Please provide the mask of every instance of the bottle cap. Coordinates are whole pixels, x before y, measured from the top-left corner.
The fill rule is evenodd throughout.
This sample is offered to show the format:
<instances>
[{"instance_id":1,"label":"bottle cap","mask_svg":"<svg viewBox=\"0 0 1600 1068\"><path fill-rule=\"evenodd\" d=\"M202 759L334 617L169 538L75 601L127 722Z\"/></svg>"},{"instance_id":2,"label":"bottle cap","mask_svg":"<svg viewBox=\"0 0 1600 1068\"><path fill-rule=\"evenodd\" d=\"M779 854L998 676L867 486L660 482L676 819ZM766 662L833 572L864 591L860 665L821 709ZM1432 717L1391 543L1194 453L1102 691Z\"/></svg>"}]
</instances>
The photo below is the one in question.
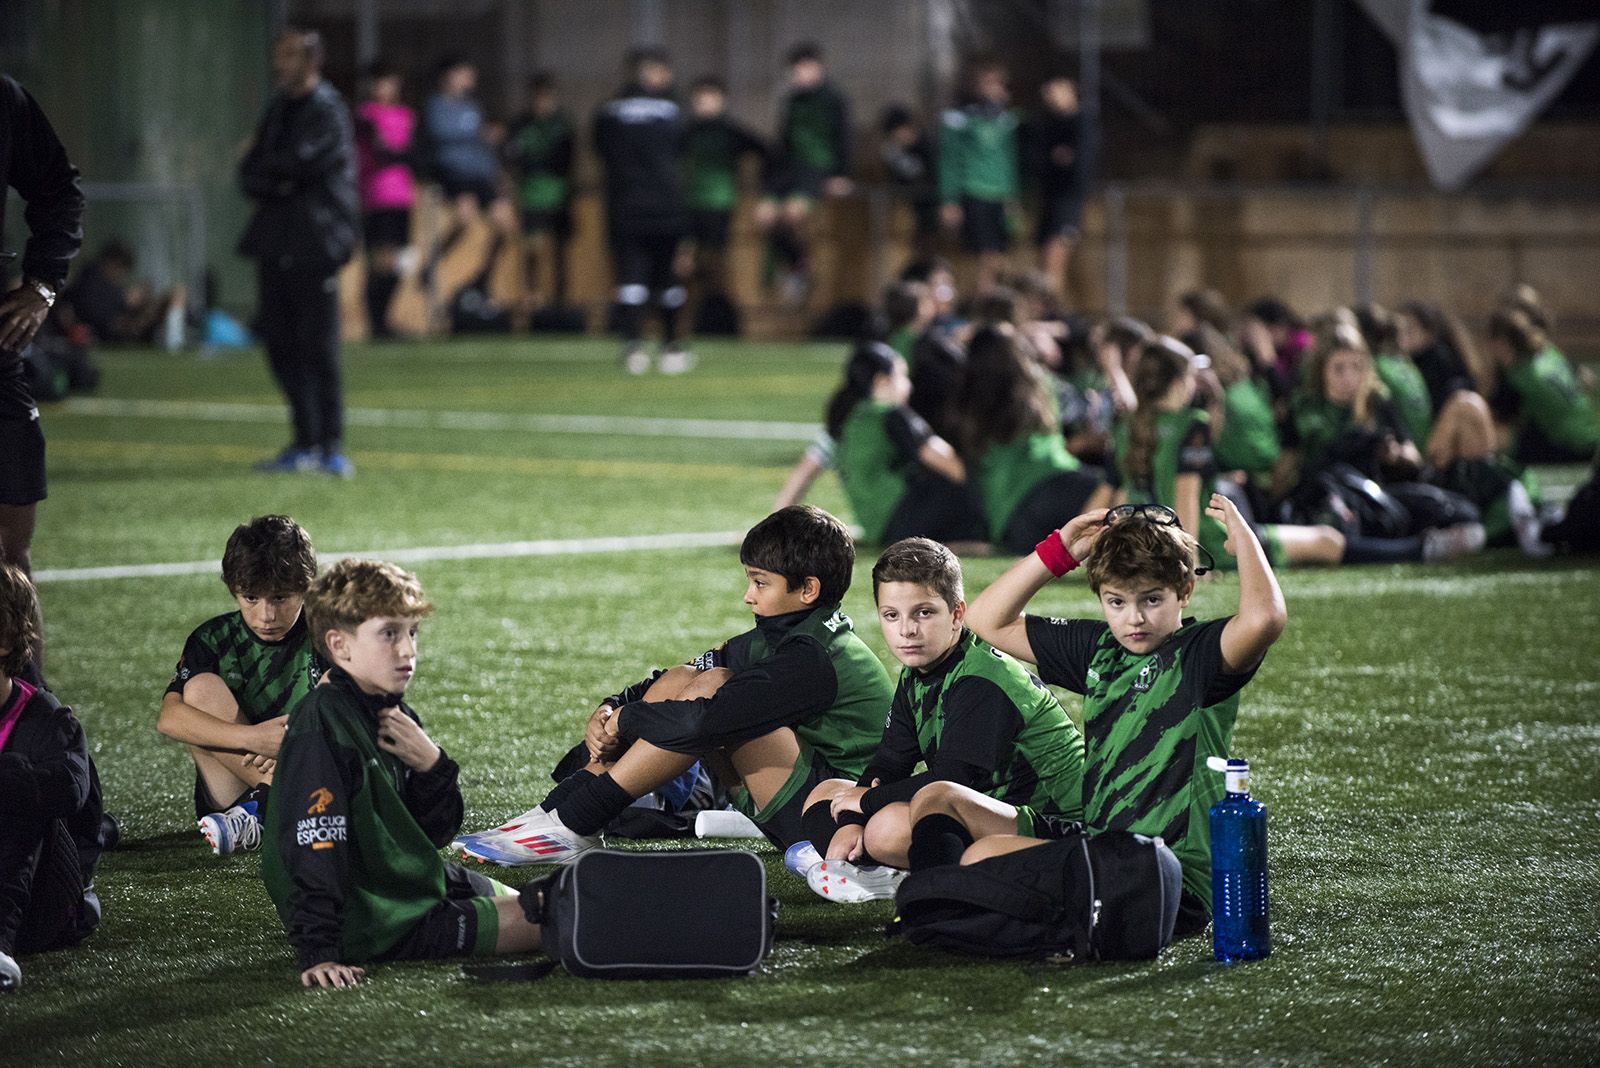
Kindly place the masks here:
<instances>
[{"instance_id":1,"label":"bottle cap","mask_svg":"<svg viewBox=\"0 0 1600 1068\"><path fill-rule=\"evenodd\" d=\"M1209 756L1206 762L1208 769L1225 774L1225 788L1228 793L1236 793L1249 794L1249 766L1247 760L1240 758L1225 758L1218 756Z\"/></svg>"}]
</instances>

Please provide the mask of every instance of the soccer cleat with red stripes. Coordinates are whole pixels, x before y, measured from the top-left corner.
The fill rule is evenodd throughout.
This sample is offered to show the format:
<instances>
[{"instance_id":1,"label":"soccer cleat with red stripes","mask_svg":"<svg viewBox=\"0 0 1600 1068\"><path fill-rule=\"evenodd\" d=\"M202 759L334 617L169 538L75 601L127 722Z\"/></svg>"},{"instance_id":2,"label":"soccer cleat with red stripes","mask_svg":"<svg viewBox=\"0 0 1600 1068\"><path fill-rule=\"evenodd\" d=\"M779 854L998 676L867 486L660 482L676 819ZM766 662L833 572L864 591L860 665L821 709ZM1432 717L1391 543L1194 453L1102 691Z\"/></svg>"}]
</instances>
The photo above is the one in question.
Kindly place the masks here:
<instances>
[{"instance_id":1,"label":"soccer cleat with red stripes","mask_svg":"<svg viewBox=\"0 0 1600 1068\"><path fill-rule=\"evenodd\" d=\"M562 863L569 861L589 850L604 845L601 836L580 835L566 827L555 814L540 811L530 818L511 822L515 829L499 831L464 842L461 847L465 855L480 860L510 866Z\"/></svg>"},{"instance_id":2,"label":"soccer cleat with red stripes","mask_svg":"<svg viewBox=\"0 0 1600 1068\"><path fill-rule=\"evenodd\" d=\"M848 861L824 859L813 865L806 873L807 884L816 893L829 900L847 903L853 903L892 899L898 886L907 873L902 870L882 865L857 865Z\"/></svg>"}]
</instances>

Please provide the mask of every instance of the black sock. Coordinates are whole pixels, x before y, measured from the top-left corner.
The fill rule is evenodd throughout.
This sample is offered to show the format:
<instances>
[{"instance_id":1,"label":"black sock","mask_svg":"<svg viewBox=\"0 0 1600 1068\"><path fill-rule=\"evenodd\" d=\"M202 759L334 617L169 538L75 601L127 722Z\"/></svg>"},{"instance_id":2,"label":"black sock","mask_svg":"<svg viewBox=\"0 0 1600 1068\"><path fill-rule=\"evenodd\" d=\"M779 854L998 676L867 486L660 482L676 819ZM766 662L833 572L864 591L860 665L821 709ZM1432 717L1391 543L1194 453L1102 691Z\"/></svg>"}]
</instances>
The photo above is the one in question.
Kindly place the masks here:
<instances>
[{"instance_id":1,"label":"black sock","mask_svg":"<svg viewBox=\"0 0 1600 1068\"><path fill-rule=\"evenodd\" d=\"M628 807L634 799L614 781L609 773L604 773L572 790L556 809L556 814L563 824L576 834L588 836L597 834L605 825Z\"/></svg>"},{"instance_id":2,"label":"black sock","mask_svg":"<svg viewBox=\"0 0 1600 1068\"><path fill-rule=\"evenodd\" d=\"M975 841L969 831L955 818L942 813L936 813L922 818L913 826L908 855L910 869L914 871L934 867L958 864L965 849Z\"/></svg>"},{"instance_id":3,"label":"black sock","mask_svg":"<svg viewBox=\"0 0 1600 1068\"><path fill-rule=\"evenodd\" d=\"M803 811L801 819L801 828L811 842L819 855L825 855L832 838L839 826L831 814L831 800L825 800L815 803Z\"/></svg>"},{"instance_id":4,"label":"black sock","mask_svg":"<svg viewBox=\"0 0 1600 1068\"><path fill-rule=\"evenodd\" d=\"M371 335L375 337L384 337L392 334L387 321L387 312L400 280L399 275L391 272L374 272L368 275L366 294L367 313Z\"/></svg>"},{"instance_id":5,"label":"black sock","mask_svg":"<svg viewBox=\"0 0 1600 1068\"><path fill-rule=\"evenodd\" d=\"M553 810L575 789L596 778L595 774L584 768L580 768L559 782L547 795L540 806L548 812Z\"/></svg>"},{"instance_id":6,"label":"black sock","mask_svg":"<svg viewBox=\"0 0 1600 1068\"><path fill-rule=\"evenodd\" d=\"M254 801L257 806L257 816L265 816L267 802L270 790L270 783L260 783L244 793L236 804Z\"/></svg>"},{"instance_id":7,"label":"black sock","mask_svg":"<svg viewBox=\"0 0 1600 1068\"><path fill-rule=\"evenodd\" d=\"M1398 538L1380 538L1357 535L1346 535L1346 544L1341 562L1349 564L1420 562L1423 558L1423 541L1421 537Z\"/></svg>"}]
</instances>

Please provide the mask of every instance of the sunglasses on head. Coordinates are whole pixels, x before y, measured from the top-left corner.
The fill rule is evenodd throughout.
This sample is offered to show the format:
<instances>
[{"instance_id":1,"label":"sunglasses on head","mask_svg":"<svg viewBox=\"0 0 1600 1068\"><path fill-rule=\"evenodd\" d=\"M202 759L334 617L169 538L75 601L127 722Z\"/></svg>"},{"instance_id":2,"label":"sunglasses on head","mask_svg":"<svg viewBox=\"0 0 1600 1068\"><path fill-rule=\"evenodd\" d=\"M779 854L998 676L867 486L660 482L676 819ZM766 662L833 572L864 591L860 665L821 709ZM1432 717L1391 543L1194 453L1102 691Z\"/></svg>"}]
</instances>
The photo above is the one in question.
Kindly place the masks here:
<instances>
[{"instance_id":1,"label":"sunglasses on head","mask_svg":"<svg viewBox=\"0 0 1600 1068\"><path fill-rule=\"evenodd\" d=\"M1181 527L1179 517L1174 510L1164 505L1153 503L1144 503L1138 504L1128 503L1108 509L1103 521L1107 525L1116 522L1133 518L1139 518L1156 525ZM1214 570L1216 565L1214 559L1207 549L1196 540L1196 547L1204 557L1205 565L1195 567L1194 574L1198 577Z\"/></svg>"}]
</instances>

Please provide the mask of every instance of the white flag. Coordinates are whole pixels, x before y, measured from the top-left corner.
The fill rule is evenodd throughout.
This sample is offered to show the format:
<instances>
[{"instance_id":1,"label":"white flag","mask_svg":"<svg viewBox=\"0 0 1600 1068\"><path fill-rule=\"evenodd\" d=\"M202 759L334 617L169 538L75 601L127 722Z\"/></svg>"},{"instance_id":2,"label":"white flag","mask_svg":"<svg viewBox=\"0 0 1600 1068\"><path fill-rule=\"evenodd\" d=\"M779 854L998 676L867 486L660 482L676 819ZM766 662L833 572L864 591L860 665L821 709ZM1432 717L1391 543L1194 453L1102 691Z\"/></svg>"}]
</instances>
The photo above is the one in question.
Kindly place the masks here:
<instances>
[{"instance_id":1,"label":"white flag","mask_svg":"<svg viewBox=\"0 0 1600 1068\"><path fill-rule=\"evenodd\" d=\"M1399 50L1403 99L1433 184L1447 190L1459 189L1537 116L1564 87L1600 39L1600 21L1530 27L1505 38L1489 38L1428 11L1427 0L1362 0L1363 6Z\"/></svg>"}]
</instances>

